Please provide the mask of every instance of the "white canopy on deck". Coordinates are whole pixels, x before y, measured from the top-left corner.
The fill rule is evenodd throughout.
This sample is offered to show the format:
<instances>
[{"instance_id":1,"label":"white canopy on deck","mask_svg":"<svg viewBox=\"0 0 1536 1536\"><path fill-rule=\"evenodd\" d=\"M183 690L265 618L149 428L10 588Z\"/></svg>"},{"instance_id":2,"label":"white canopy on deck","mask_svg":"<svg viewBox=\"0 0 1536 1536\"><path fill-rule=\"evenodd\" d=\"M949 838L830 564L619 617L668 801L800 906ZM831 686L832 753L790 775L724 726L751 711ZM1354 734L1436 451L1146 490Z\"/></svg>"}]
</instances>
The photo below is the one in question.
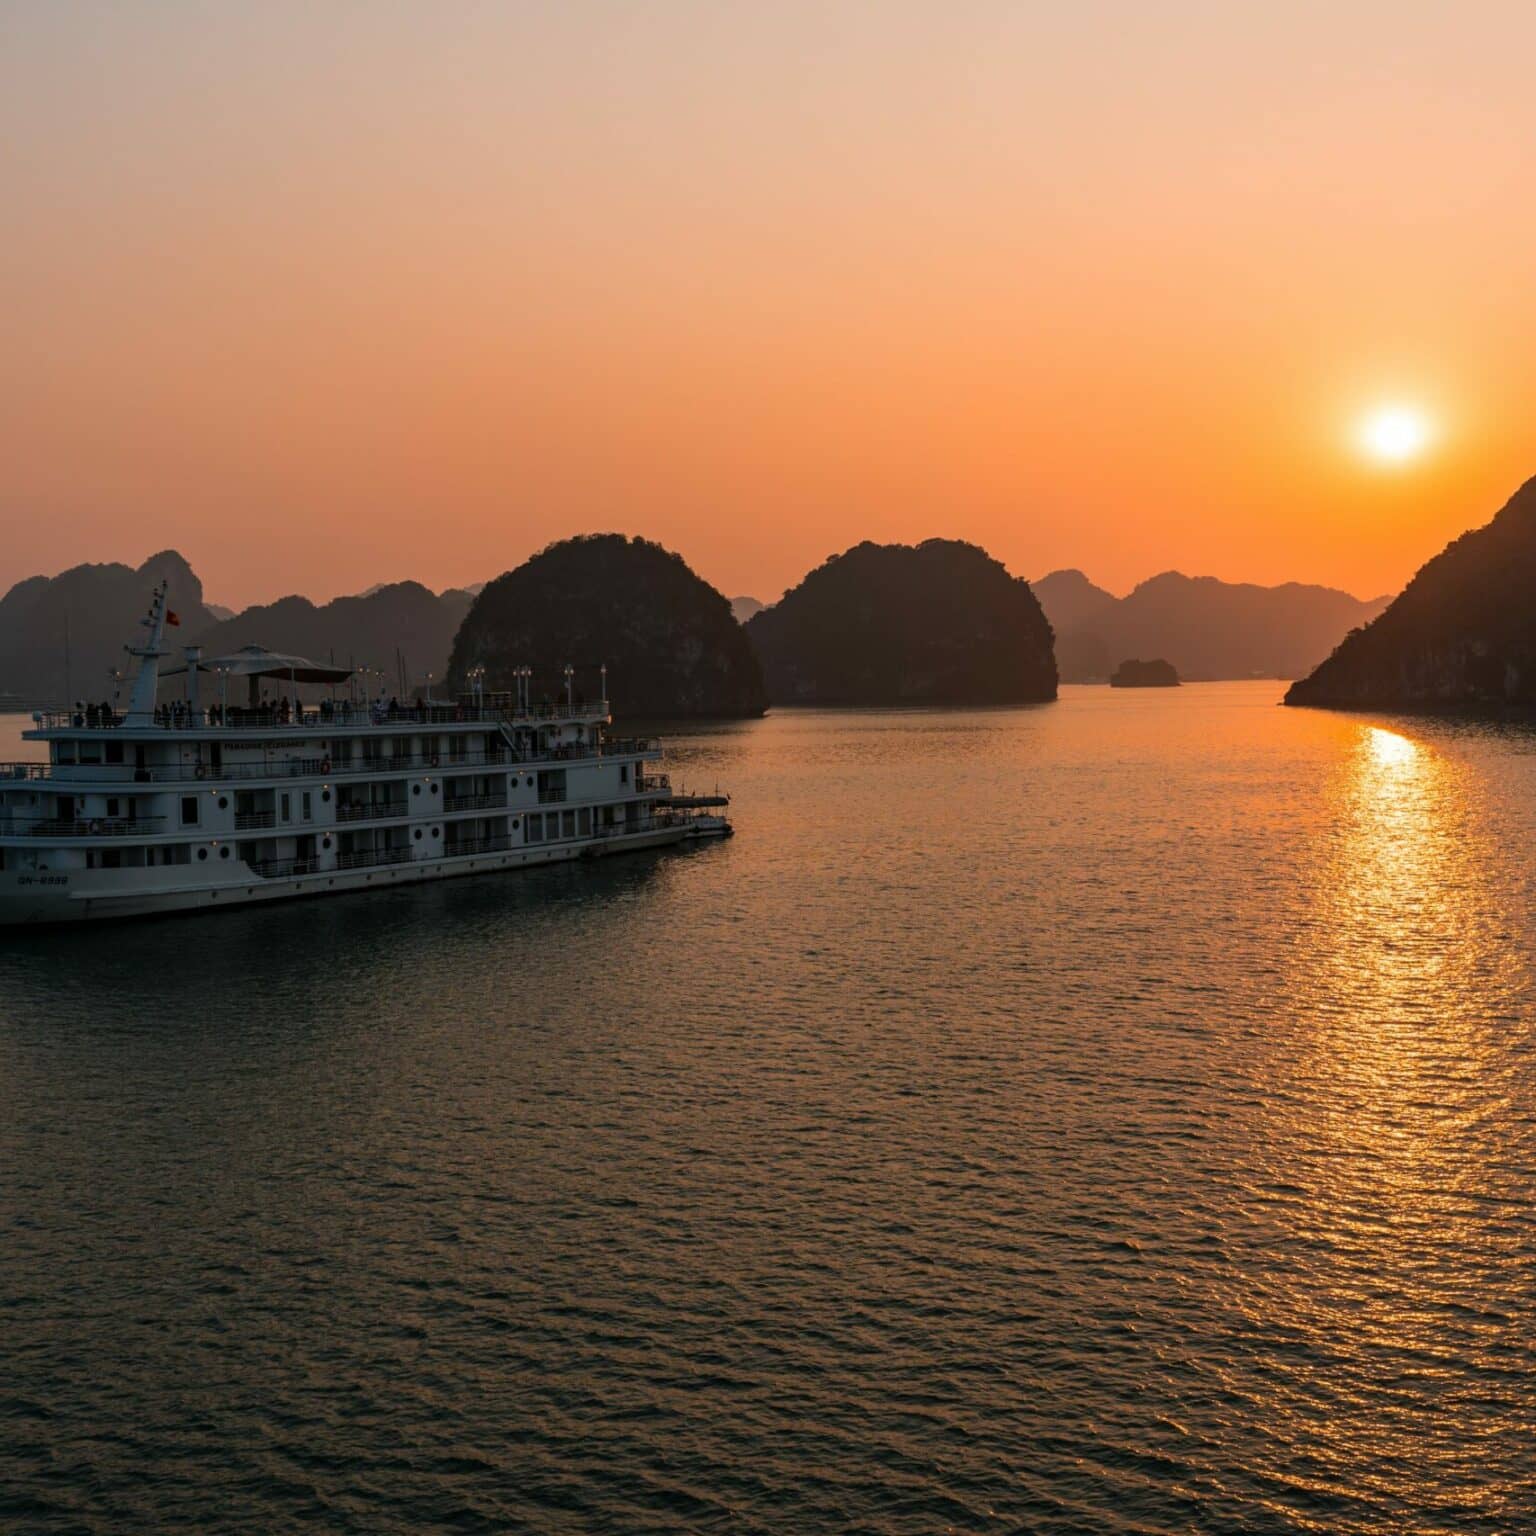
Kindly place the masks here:
<instances>
[{"instance_id":1,"label":"white canopy on deck","mask_svg":"<svg viewBox=\"0 0 1536 1536\"><path fill-rule=\"evenodd\" d=\"M252 643L226 655L208 658L199 657L179 667L164 669L161 676L185 675L195 667L198 672L221 674L225 677L241 677L249 679L249 699L253 707L259 700L259 679L271 677L286 680L291 684L305 683L334 684L346 681L353 674L350 668L316 662L300 656L275 652Z\"/></svg>"},{"instance_id":2,"label":"white canopy on deck","mask_svg":"<svg viewBox=\"0 0 1536 1536\"><path fill-rule=\"evenodd\" d=\"M204 672L224 672L231 676L258 678L263 677L278 677L304 683L333 683L345 681L351 674L351 669L330 664L318 663L303 657L274 652L253 643L225 656L197 659L197 670ZM190 669L186 664L181 667L162 669L162 676L183 675Z\"/></svg>"}]
</instances>

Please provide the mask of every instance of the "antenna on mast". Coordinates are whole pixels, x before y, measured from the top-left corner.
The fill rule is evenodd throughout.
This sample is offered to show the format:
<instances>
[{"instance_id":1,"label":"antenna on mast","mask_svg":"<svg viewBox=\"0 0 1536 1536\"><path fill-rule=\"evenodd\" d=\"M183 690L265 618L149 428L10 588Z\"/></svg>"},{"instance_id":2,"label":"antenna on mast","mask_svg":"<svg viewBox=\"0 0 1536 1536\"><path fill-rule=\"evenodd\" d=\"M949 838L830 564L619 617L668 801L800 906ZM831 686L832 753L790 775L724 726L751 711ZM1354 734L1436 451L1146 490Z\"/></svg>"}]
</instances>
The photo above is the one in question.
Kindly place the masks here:
<instances>
[{"instance_id":1,"label":"antenna on mast","mask_svg":"<svg viewBox=\"0 0 1536 1536\"><path fill-rule=\"evenodd\" d=\"M149 613L139 622L150 631L147 644L140 646L125 646L127 653L139 659L139 666L131 695L126 723L132 725L153 725L159 677L159 660L166 653L161 647L166 612L167 584L163 580L155 590Z\"/></svg>"}]
</instances>

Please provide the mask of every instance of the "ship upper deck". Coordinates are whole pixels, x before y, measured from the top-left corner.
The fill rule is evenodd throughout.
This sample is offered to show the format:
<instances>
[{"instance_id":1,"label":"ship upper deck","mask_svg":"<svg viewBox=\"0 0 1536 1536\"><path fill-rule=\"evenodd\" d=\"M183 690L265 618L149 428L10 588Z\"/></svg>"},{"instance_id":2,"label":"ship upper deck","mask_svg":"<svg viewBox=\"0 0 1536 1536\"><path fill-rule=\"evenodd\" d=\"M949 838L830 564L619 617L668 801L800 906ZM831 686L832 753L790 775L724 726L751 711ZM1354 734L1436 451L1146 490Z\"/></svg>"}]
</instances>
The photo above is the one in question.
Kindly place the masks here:
<instances>
[{"instance_id":1,"label":"ship upper deck","mask_svg":"<svg viewBox=\"0 0 1536 1536\"><path fill-rule=\"evenodd\" d=\"M326 701L316 706L214 707L196 711L177 705L160 706L151 720L130 723L126 713L106 705L88 705L65 711L38 711L32 728L21 732L25 740L59 740L108 736L113 739L162 740L173 734L179 739L229 739L256 733L296 740L425 726L447 729L475 726L532 730L574 724L605 724L611 718L608 700L522 707L437 703L405 706Z\"/></svg>"},{"instance_id":2,"label":"ship upper deck","mask_svg":"<svg viewBox=\"0 0 1536 1536\"><path fill-rule=\"evenodd\" d=\"M565 767L618 758L658 759L662 754L662 742L653 738L602 738L586 742L542 745L514 751L505 745L487 750L413 752L338 762L318 755L262 756L246 761L225 760L216 768L204 760L151 761L141 768L128 761L72 763L24 761L0 762L0 791L25 783L48 783L71 789L101 785L198 783L205 788L238 781L275 782L297 778L332 779L387 778L429 769L451 776L481 769L501 769L510 766Z\"/></svg>"}]
</instances>

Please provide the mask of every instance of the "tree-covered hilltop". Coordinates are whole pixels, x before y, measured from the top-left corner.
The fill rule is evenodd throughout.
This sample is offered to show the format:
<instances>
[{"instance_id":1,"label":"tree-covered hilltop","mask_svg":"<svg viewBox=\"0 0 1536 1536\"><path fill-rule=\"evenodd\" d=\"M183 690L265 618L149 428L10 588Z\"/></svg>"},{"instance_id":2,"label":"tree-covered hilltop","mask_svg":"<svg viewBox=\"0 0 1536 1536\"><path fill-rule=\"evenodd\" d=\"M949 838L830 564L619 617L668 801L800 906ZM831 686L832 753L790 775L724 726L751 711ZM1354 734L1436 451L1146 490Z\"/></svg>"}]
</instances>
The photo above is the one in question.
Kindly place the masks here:
<instances>
[{"instance_id":1,"label":"tree-covered hilltop","mask_svg":"<svg viewBox=\"0 0 1536 1536\"><path fill-rule=\"evenodd\" d=\"M742 627L734 620L728 600L694 573L680 556L644 539L604 533L557 541L512 571L487 584L474 601L454 641L450 671L454 685L462 688L471 668L484 666L486 688L509 691L516 666L533 667L533 699L560 697L566 663L580 669L578 684L590 698L598 683L596 667L607 664L609 696L617 714L629 717L744 717L761 715L767 703L761 668Z\"/></svg>"},{"instance_id":2,"label":"tree-covered hilltop","mask_svg":"<svg viewBox=\"0 0 1536 1536\"><path fill-rule=\"evenodd\" d=\"M813 570L777 603L749 620L746 629L761 659L773 701L851 704L989 704L1045 701L1056 698L1057 678L1050 627L1027 582L1013 577L982 549L964 542L934 539L915 546L862 543Z\"/></svg>"},{"instance_id":3,"label":"tree-covered hilltop","mask_svg":"<svg viewBox=\"0 0 1536 1536\"><path fill-rule=\"evenodd\" d=\"M1462 535L1420 569L1400 596L1371 624L1348 635L1328 659L1286 693L1287 704L1364 708L1469 709L1536 706L1536 481L1528 481L1488 525Z\"/></svg>"}]
</instances>

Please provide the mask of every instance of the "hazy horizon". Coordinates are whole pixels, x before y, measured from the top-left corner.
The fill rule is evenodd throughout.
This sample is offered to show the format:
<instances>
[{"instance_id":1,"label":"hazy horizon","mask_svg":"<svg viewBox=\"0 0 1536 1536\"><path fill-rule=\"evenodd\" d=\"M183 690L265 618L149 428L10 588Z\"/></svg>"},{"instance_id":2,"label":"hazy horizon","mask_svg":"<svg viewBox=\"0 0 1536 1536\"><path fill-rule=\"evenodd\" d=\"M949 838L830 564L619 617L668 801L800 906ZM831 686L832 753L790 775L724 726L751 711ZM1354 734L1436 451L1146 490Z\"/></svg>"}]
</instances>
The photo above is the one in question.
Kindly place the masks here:
<instances>
[{"instance_id":1,"label":"hazy horizon","mask_svg":"<svg viewBox=\"0 0 1536 1536\"><path fill-rule=\"evenodd\" d=\"M341 598L369 596L384 587L414 580L440 595L448 591L482 587L507 572L501 571L439 586L409 572L378 577L354 589L324 594L293 588L233 604L211 588L201 563L184 549L177 549L204 585L204 603L233 609L237 613L251 607L265 606L293 597L303 597L319 605ZM1123 587L1107 584L1081 565L1067 564L1033 574L1009 571L1034 586L1052 576L1072 571L1083 576L1095 587L1120 600L1147 583L1169 574L1191 580L1214 580L1231 585L1250 584L1268 589L1288 585L1330 588L1328 583L1296 579L1259 583L1240 583L1212 572L1183 570L1170 566L1146 573ZM116 560L90 558L84 560L76 559L53 570L31 572L8 579L0 579L0 598L18 582L36 576L53 579L83 565L119 564L138 570L157 550L143 555ZM799 580L827 558L846 552L838 549L812 564L784 589L768 593L750 590L734 591L714 582L709 583L731 601L747 599L769 606L779 601ZM1343 588L1332 588L1364 604L1394 597L1397 591L1362 594ZM674 551L687 560L687 551ZM539 552L529 549L528 558ZM943 538L947 535L935 534L928 537Z\"/></svg>"},{"instance_id":2,"label":"hazy horizon","mask_svg":"<svg viewBox=\"0 0 1536 1536\"><path fill-rule=\"evenodd\" d=\"M648 7L325 6L75 8L13 0L0 17L0 185L10 217L0 257L10 366L0 387L0 502L10 535L0 580L172 546L190 553L215 599L239 607L299 589L321 600L407 569L437 589L482 579L572 532L608 527L659 539L727 594L777 591L858 538L908 542L940 531L981 544L1020 575L1090 562L1111 591L1170 566L1268 585L1295 579L1367 594L1391 592L1456 534L1487 521L1536 465L1527 419L1536 211L1528 194L1536 113L1525 76L1536 20L1527 7L1358 4L1261 10L1182 0L1155 9L1124 3L714 7L671 0Z\"/></svg>"}]
</instances>

